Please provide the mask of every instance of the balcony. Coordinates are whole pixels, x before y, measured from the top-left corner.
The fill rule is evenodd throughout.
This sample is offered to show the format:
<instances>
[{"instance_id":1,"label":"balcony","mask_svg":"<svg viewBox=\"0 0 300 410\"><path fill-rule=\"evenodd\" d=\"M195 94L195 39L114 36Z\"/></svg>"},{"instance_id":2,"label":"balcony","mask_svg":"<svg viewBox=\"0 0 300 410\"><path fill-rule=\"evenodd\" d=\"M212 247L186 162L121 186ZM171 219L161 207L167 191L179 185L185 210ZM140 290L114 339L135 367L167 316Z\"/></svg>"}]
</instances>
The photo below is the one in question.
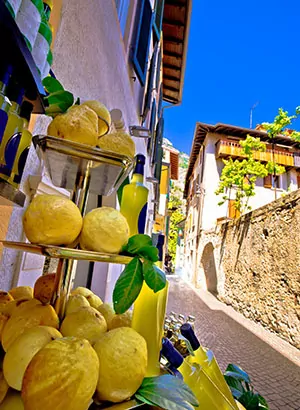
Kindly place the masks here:
<instances>
[{"instance_id":1,"label":"balcony","mask_svg":"<svg viewBox=\"0 0 300 410\"><path fill-rule=\"evenodd\" d=\"M223 158L230 157L241 158L245 158L245 155L242 154L242 148L238 142L230 140L224 139L220 139L216 145L216 158ZM275 162L280 165L294 167L294 153L283 148L276 148L275 146L274 152ZM272 146L268 144L265 152L260 152L258 151L254 153L254 158L260 161L264 162L273 161ZM297 157L298 162L300 162L300 157Z\"/></svg>"}]
</instances>

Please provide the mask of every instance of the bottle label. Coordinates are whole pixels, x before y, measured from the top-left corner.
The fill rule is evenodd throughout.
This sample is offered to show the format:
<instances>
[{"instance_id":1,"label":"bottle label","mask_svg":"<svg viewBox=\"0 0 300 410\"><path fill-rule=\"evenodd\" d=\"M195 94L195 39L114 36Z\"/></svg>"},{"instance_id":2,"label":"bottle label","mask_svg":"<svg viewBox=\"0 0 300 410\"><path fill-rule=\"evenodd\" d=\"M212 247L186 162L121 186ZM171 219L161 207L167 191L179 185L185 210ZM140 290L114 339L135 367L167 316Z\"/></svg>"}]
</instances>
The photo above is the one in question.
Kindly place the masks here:
<instances>
[{"instance_id":1,"label":"bottle label","mask_svg":"<svg viewBox=\"0 0 300 410\"><path fill-rule=\"evenodd\" d=\"M45 38L42 34L38 33L36 38L32 52L32 55L34 59L35 63L41 72L43 70L47 57L49 50L49 44Z\"/></svg>"},{"instance_id":2,"label":"bottle label","mask_svg":"<svg viewBox=\"0 0 300 410\"><path fill-rule=\"evenodd\" d=\"M144 234L145 228L146 223L147 209L148 204L146 203L142 209L139 215L138 224L138 230L139 234Z\"/></svg>"},{"instance_id":3,"label":"bottle label","mask_svg":"<svg viewBox=\"0 0 300 410\"><path fill-rule=\"evenodd\" d=\"M19 28L22 33L26 38L32 49L38 32L41 21L41 16L38 10L31 0L22 0L20 8L16 17L16 21Z\"/></svg>"},{"instance_id":4,"label":"bottle label","mask_svg":"<svg viewBox=\"0 0 300 410\"><path fill-rule=\"evenodd\" d=\"M15 158L16 158L17 152L21 137L21 132L20 132L13 135L6 144L4 156L5 158L5 164L0 164L0 172L2 175L9 176L11 175Z\"/></svg>"},{"instance_id":5,"label":"bottle label","mask_svg":"<svg viewBox=\"0 0 300 410\"><path fill-rule=\"evenodd\" d=\"M0 109L0 144L1 144L3 136L6 126L8 119L8 114L4 110Z\"/></svg>"}]
</instances>

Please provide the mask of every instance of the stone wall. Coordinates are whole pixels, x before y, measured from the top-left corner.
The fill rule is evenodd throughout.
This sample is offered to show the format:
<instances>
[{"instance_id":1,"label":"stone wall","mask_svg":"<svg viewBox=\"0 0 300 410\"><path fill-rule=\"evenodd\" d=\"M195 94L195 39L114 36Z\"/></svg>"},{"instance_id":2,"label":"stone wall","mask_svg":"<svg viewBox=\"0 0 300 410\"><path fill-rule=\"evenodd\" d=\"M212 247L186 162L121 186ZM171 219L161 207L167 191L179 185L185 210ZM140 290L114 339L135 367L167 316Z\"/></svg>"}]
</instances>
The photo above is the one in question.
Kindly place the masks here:
<instances>
[{"instance_id":1,"label":"stone wall","mask_svg":"<svg viewBox=\"0 0 300 410\"><path fill-rule=\"evenodd\" d=\"M226 303L231 305L247 317L259 323L300 349L300 189L265 206L247 214L238 220L225 223L218 228L214 235L214 241L218 243L214 251L218 264L217 275L225 279L220 298Z\"/></svg>"}]
</instances>

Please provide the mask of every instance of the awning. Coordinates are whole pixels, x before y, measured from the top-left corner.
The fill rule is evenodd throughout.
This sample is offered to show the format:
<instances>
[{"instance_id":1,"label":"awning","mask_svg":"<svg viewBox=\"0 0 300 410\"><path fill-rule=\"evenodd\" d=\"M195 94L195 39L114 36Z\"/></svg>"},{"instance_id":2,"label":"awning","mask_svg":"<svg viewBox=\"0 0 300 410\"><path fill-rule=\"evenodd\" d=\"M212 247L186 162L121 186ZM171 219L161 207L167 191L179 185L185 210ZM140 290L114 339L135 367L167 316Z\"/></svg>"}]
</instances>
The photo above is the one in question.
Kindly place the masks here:
<instances>
[{"instance_id":1,"label":"awning","mask_svg":"<svg viewBox=\"0 0 300 410\"><path fill-rule=\"evenodd\" d=\"M193 0L165 0L163 20L163 100L172 103L180 103L182 98L182 94L186 61L188 41L192 1Z\"/></svg>"}]
</instances>

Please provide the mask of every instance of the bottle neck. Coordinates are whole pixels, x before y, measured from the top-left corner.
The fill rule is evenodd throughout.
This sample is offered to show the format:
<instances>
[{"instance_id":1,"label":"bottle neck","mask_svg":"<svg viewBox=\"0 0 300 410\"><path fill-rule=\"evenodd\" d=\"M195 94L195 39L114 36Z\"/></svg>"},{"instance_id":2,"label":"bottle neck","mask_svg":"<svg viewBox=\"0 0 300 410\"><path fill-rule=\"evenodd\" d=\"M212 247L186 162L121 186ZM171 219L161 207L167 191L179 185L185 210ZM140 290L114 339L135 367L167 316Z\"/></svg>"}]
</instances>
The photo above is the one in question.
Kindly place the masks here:
<instances>
[{"instance_id":1,"label":"bottle neck","mask_svg":"<svg viewBox=\"0 0 300 410\"><path fill-rule=\"evenodd\" d=\"M5 95L6 88L6 84L1 81L0 82L0 93L4 95Z\"/></svg>"},{"instance_id":2,"label":"bottle neck","mask_svg":"<svg viewBox=\"0 0 300 410\"><path fill-rule=\"evenodd\" d=\"M23 130L28 130L29 124L28 120L24 118L22 118L23 122Z\"/></svg>"},{"instance_id":3,"label":"bottle neck","mask_svg":"<svg viewBox=\"0 0 300 410\"><path fill-rule=\"evenodd\" d=\"M200 344L198 339L196 336L192 327L189 323L186 323L182 325L180 329L181 333L190 343L193 350L196 351L200 346Z\"/></svg>"},{"instance_id":4,"label":"bottle neck","mask_svg":"<svg viewBox=\"0 0 300 410\"><path fill-rule=\"evenodd\" d=\"M10 111L9 109L10 113L12 113L19 114L20 110L20 105L16 102L12 101L11 104Z\"/></svg>"},{"instance_id":5,"label":"bottle neck","mask_svg":"<svg viewBox=\"0 0 300 410\"><path fill-rule=\"evenodd\" d=\"M144 178L143 174L138 173L134 173L132 177L131 183L143 183Z\"/></svg>"}]
</instances>

